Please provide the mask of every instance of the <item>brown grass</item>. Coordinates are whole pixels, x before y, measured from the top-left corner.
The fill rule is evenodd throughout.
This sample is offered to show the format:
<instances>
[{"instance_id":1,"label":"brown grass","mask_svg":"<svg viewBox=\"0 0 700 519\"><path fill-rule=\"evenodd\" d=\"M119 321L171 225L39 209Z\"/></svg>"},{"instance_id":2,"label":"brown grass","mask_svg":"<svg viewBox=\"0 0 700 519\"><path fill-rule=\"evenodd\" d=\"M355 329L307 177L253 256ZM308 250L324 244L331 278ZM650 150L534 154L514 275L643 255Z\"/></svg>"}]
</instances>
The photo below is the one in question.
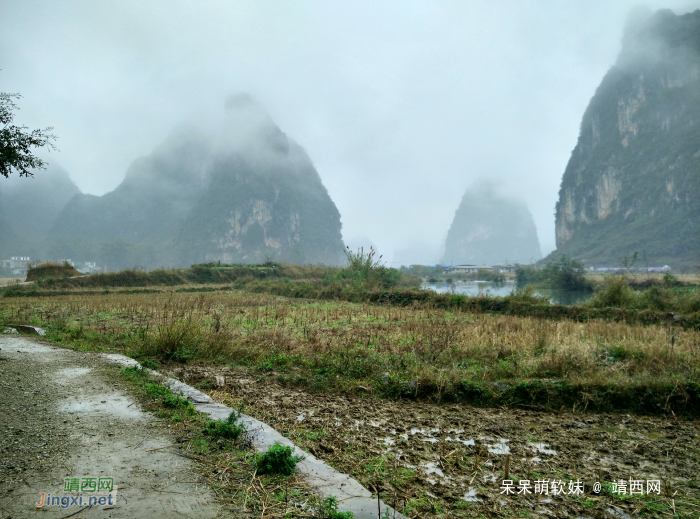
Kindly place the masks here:
<instances>
[{"instance_id":1,"label":"brown grass","mask_svg":"<svg viewBox=\"0 0 700 519\"><path fill-rule=\"evenodd\" d=\"M618 391L662 388L689 401L685 385L699 383L700 333L692 330L594 321L585 323L457 312L426 308L397 308L345 303L309 301L242 292L219 292L204 294L177 293L64 296L45 298L0 299L0 314L5 322L30 322L53 327L53 339L89 349L112 350L136 356L185 361L192 359L218 364L231 363L279 373L286 380L320 389L349 390L361 386L388 396L432 395L433 399L472 397L494 383L520 384L524 381L563 382L570 386L603 388Z\"/></svg>"}]
</instances>

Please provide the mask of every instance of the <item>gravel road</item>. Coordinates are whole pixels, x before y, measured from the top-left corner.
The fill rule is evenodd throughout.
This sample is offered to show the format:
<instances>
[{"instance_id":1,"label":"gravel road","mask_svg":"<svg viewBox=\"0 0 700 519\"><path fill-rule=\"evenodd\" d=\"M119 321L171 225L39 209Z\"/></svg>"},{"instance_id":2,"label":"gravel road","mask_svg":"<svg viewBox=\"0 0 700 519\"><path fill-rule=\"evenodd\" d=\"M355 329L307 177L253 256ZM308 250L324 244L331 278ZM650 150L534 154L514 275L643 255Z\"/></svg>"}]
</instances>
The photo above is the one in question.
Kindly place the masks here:
<instances>
[{"instance_id":1,"label":"gravel road","mask_svg":"<svg viewBox=\"0 0 700 519\"><path fill-rule=\"evenodd\" d=\"M174 440L165 425L142 410L139 404L124 388L117 373L118 368L98 356L55 347L34 338L4 334L0 339L0 519L34 516L40 511L39 517L117 517L142 518L178 517L201 518L224 517L211 492L194 469L191 461L175 454ZM113 478L117 491L116 504L88 507L70 504L67 508L45 505L38 509L42 492L63 498L71 494L64 490L64 478L88 478ZM86 501L90 493L83 492Z\"/></svg>"}]
</instances>

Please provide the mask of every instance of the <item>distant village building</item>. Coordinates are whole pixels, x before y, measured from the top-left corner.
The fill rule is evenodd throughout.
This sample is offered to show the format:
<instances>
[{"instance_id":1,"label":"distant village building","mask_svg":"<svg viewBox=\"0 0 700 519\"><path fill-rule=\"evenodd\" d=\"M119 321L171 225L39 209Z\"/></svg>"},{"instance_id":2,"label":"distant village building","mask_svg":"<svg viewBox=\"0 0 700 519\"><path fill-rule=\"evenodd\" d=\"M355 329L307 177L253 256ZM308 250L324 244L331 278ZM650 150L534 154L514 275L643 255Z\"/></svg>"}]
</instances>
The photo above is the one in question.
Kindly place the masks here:
<instances>
[{"instance_id":1,"label":"distant village building","mask_svg":"<svg viewBox=\"0 0 700 519\"><path fill-rule=\"evenodd\" d=\"M660 267L642 267L630 269L623 267L591 267L587 270L595 272L621 272L631 270L643 272L668 272L672 270L669 265L665 265Z\"/></svg>"},{"instance_id":2,"label":"distant village building","mask_svg":"<svg viewBox=\"0 0 700 519\"><path fill-rule=\"evenodd\" d=\"M82 274L86 274L87 275L97 273L101 271L101 269L97 266L95 262L84 262L83 267L75 269Z\"/></svg>"},{"instance_id":3,"label":"distant village building","mask_svg":"<svg viewBox=\"0 0 700 519\"><path fill-rule=\"evenodd\" d=\"M661 267L646 267L641 270L645 270L648 272L667 272L671 271L671 267L667 265L665 265Z\"/></svg>"},{"instance_id":4,"label":"distant village building","mask_svg":"<svg viewBox=\"0 0 700 519\"><path fill-rule=\"evenodd\" d=\"M0 260L0 266L5 269L9 269L13 276L19 276L26 275L27 271L29 267L32 263L30 257L26 256L13 256L9 259Z\"/></svg>"},{"instance_id":5,"label":"distant village building","mask_svg":"<svg viewBox=\"0 0 700 519\"><path fill-rule=\"evenodd\" d=\"M515 273L516 269L516 265L494 265L493 268L494 272L499 273Z\"/></svg>"},{"instance_id":6,"label":"distant village building","mask_svg":"<svg viewBox=\"0 0 700 519\"><path fill-rule=\"evenodd\" d=\"M447 273L460 273L465 274L472 273L476 273L481 270L482 271L492 271L494 267L487 266L465 265L451 265L447 266L443 266L444 272Z\"/></svg>"},{"instance_id":7,"label":"distant village building","mask_svg":"<svg viewBox=\"0 0 700 519\"><path fill-rule=\"evenodd\" d=\"M27 268L31 263L30 257L22 256L13 256L10 260L9 268L15 269L16 268Z\"/></svg>"}]
</instances>

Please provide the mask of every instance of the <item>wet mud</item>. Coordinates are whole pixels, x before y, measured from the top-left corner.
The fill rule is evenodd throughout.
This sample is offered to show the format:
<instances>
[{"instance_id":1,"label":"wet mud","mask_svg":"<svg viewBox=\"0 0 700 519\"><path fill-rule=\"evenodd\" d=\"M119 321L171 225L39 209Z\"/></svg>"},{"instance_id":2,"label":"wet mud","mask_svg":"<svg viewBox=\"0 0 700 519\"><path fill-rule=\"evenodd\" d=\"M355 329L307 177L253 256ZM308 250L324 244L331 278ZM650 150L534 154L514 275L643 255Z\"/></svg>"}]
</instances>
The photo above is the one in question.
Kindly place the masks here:
<instances>
[{"instance_id":1,"label":"wet mud","mask_svg":"<svg viewBox=\"0 0 700 519\"><path fill-rule=\"evenodd\" d=\"M275 374L261 375L239 369L173 365L166 369L175 377L208 393L214 400L232 406L244 403L245 412L271 425L294 442L341 471L349 473L385 501L410 517L500 517L516 515L523 517L697 517L700 512L700 421L693 419L571 412L549 413L523 410L475 408L464 404L439 405L431 401L382 400L362 391L344 395L313 393L280 384ZM642 482L642 494L630 495L629 482ZM611 485L622 480L628 484L626 493ZM514 495L505 490L504 479L513 481ZM601 483L601 492L595 492L595 483ZM653 486L658 481L658 494Z\"/></svg>"}]
</instances>

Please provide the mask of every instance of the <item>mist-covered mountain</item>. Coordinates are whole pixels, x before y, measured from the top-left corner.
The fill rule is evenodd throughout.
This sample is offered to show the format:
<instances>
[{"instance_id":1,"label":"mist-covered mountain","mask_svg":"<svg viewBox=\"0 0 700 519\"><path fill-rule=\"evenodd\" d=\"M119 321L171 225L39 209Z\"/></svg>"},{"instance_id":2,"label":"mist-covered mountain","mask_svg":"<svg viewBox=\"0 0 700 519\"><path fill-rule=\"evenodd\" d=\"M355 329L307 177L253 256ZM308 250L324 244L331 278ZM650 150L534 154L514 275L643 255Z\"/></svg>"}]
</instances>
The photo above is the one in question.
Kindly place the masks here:
<instances>
[{"instance_id":1,"label":"mist-covered mountain","mask_svg":"<svg viewBox=\"0 0 700 519\"><path fill-rule=\"evenodd\" d=\"M526 204L522 200L498 196L491 188L482 186L468 189L459 206L447 235L442 264L468 264L484 266L509 263L529 264L541 259L541 251L534 221Z\"/></svg>"},{"instance_id":2,"label":"mist-covered mountain","mask_svg":"<svg viewBox=\"0 0 700 519\"><path fill-rule=\"evenodd\" d=\"M62 209L79 191L66 172L58 166L53 165L44 170L36 171L33 177L21 177L14 175L0 181L0 257L11 256L22 256L39 257L45 254L45 246L51 228Z\"/></svg>"},{"instance_id":3,"label":"mist-covered mountain","mask_svg":"<svg viewBox=\"0 0 700 519\"><path fill-rule=\"evenodd\" d=\"M579 139L564 173L556 207L556 230L557 252L571 255L589 264L617 264L620 258L638 252L651 264L668 264L674 267L688 267L700 264L700 10L679 17L667 9L654 13L636 10L625 30L622 50L615 64L604 77L583 116Z\"/></svg>"},{"instance_id":4,"label":"mist-covered mountain","mask_svg":"<svg viewBox=\"0 0 700 519\"><path fill-rule=\"evenodd\" d=\"M148 156L137 159L130 167L124 180L115 190L102 196L77 195L65 206L52 228L50 249L54 255L87 261L104 261L110 269L130 266L185 265L195 262L255 263L268 260L284 262L339 264L343 253L340 216L311 161L302 148L282 132L266 112L247 95L237 95L227 101L223 129L214 135L203 135L194 131L182 130L173 134Z\"/></svg>"}]
</instances>

